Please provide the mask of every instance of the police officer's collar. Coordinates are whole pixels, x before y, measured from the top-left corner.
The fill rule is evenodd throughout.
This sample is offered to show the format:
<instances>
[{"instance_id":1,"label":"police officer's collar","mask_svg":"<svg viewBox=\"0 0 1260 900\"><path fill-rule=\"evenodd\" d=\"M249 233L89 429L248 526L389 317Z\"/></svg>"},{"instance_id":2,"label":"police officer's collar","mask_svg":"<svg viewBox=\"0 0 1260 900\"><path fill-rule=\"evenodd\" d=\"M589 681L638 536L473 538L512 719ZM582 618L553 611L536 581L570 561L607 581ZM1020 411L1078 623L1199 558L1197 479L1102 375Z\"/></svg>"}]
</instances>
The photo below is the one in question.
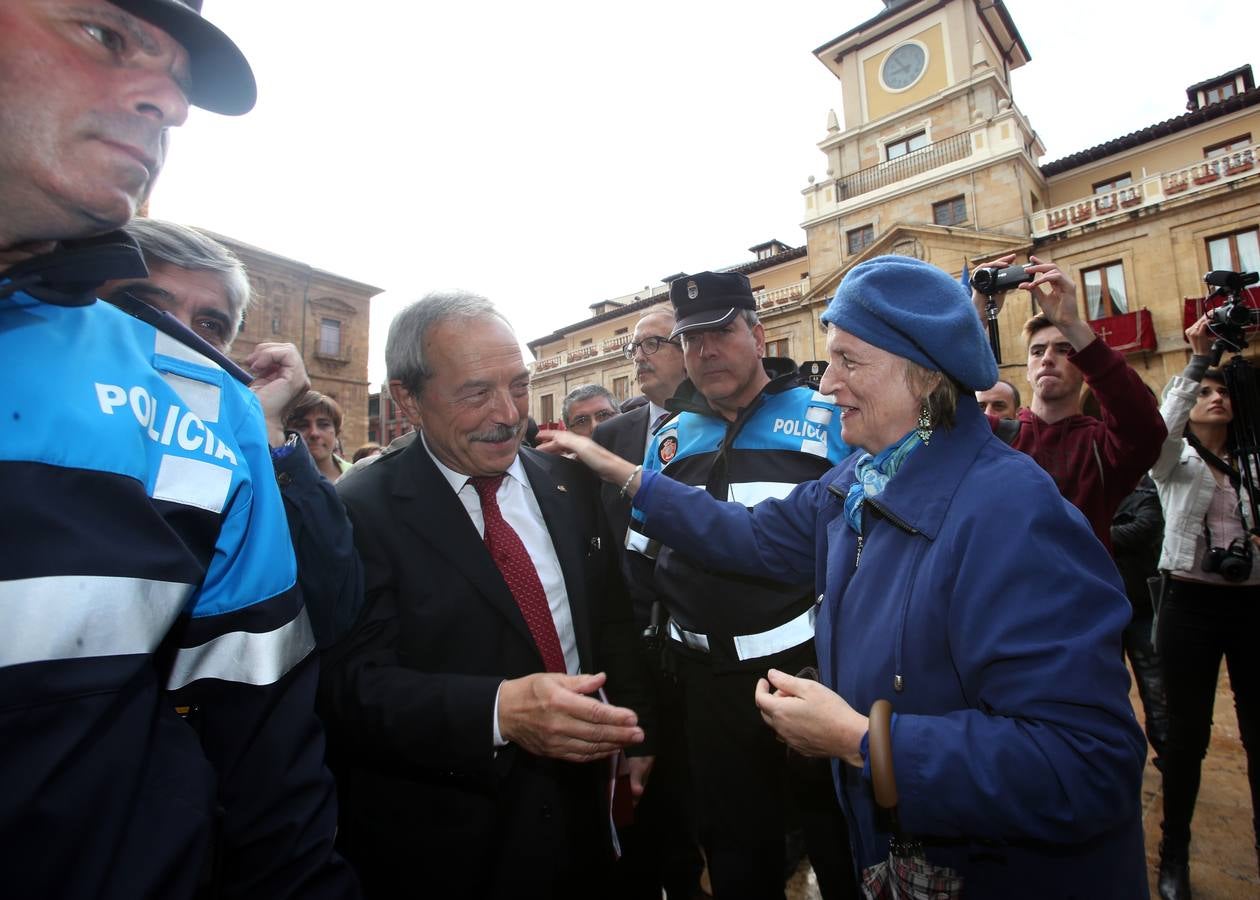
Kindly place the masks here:
<instances>
[{"instance_id":1,"label":"police officer's collar","mask_svg":"<svg viewBox=\"0 0 1260 900\"><path fill-rule=\"evenodd\" d=\"M803 384L803 381L794 362L787 358L769 357L762 360L763 367L770 379L759 395L774 395ZM704 396L688 377L679 386L674 395L665 402L665 408L671 412L691 412L712 417L721 418L720 414L711 407Z\"/></svg>"},{"instance_id":2,"label":"police officer's collar","mask_svg":"<svg viewBox=\"0 0 1260 900\"><path fill-rule=\"evenodd\" d=\"M88 306L95 302L97 288L106 281L127 278L144 278L149 274L139 247L132 237L120 230L91 238L60 242L53 251L17 263L0 274L0 299L18 292L24 292L43 302L61 306Z\"/></svg>"}]
</instances>

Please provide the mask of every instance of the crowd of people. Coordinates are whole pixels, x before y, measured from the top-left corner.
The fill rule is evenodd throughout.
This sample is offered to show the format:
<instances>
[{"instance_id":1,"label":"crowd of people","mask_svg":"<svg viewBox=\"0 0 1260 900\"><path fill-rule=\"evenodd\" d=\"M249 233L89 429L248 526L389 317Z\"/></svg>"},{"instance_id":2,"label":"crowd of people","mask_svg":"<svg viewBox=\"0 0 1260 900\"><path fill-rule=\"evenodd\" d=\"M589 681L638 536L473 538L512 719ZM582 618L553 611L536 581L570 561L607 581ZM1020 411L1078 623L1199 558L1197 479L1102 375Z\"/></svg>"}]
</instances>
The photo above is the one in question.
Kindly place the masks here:
<instances>
[{"instance_id":1,"label":"crowd of people","mask_svg":"<svg viewBox=\"0 0 1260 900\"><path fill-rule=\"evenodd\" d=\"M799 852L807 853L825 899L880 895L881 865L914 847L934 897L1146 897L1140 785L1149 745L1164 776L1159 896L1190 898L1190 834L1221 658L1229 665L1256 814L1260 676L1246 646L1258 612L1260 534L1241 469L1231 393L1212 363L1213 324L1204 317L1185 331L1193 354L1160 403L1138 375L1083 319L1072 279L1049 260L1031 255L1022 287L1040 310L1024 326L1031 404L999 373L983 329L986 301L928 262L879 256L849 270L823 314L829 364L815 384L791 360L769 357L753 291L739 272L701 272L672 281L667 305L642 315L624 349L642 396L623 405L601 384L578 385L563 400L561 429L530 429L530 373L513 326L488 298L460 291L426 295L394 317L385 350L390 392L416 432L342 458L340 405L315 390L293 344L260 342L239 366L228 357L249 303L248 273L231 252L191 227L137 217L190 105L237 116L254 105L254 75L232 41L183 0L14 0L0 7L0 333L5 360L0 473L7 499L0 576L0 870L11 898L296 897L696 898L779 898ZM1138 681L1147 734L1129 704L1126 653ZM893 816L871 789L893 779L900 799ZM886 735L869 714L879 700L892 703ZM1013 534L1033 552L994 552Z\"/></svg>"}]
</instances>

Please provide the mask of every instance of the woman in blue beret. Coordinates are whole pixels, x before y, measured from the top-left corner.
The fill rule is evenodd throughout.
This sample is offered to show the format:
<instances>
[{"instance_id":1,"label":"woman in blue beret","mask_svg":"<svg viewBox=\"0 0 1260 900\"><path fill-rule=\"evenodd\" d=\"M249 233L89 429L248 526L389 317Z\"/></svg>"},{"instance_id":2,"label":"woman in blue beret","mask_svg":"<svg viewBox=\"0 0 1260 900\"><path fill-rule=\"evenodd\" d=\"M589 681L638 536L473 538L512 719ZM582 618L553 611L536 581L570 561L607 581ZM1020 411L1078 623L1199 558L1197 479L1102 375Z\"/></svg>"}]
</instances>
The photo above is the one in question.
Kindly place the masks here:
<instances>
[{"instance_id":1,"label":"woman in blue beret","mask_svg":"<svg viewBox=\"0 0 1260 900\"><path fill-rule=\"evenodd\" d=\"M587 441L552 433L553 448L574 452L603 478L632 494L650 535L719 569L792 581L813 575L819 592L816 633L821 683L770 670L753 697L769 726L802 754L831 758L835 787L848 818L854 858L860 872L888 857L890 834L875 820L864 713L881 697L893 703L892 746L902 828L922 839L929 863L954 870L967 898L1147 897L1140 805L1145 743L1129 701L1120 638L1130 612L1115 566L1081 514L1066 502L1038 464L996 439L972 395L995 384L998 370L969 296L946 272L916 259L889 256L865 262L848 273L824 315L830 364L819 388L840 406L845 443L861 449L818 481L802 484L783 500L766 500L750 510L634 467ZM1071 301L1074 285L1051 263L1030 266L1037 278L1027 286L1043 305Z\"/></svg>"}]
</instances>

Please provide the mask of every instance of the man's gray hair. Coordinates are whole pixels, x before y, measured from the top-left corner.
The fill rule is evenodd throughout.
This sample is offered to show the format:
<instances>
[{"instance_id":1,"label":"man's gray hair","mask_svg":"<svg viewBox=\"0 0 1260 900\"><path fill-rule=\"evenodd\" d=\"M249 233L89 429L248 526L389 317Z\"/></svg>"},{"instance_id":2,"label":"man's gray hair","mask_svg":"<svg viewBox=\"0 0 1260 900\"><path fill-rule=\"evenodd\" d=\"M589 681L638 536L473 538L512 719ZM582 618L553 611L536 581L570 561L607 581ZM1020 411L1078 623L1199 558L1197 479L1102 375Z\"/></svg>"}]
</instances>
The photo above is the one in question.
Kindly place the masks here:
<instances>
[{"instance_id":1,"label":"man's gray hair","mask_svg":"<svg viewBox=\"0 0 1260 900\"><path fill-rule=\"evenodd\" d=\"M578 403L598 397L605 397L614 411L618 410L618 405L612 393L602 385L591 383L572 389L563 400L561 414L562 420L566 427L570 427L570 420L569 413L573 404Z\"/></svg>"},{"instance_id":2,"label":"man's gray hair","mask_svg":"<svg viewBox=\"0 0 1260 900\"><path fill-rule=\"evenodd\" d=\"M508 321L487 298L469 292L457 291L433 292L407 306L394 317L389 329L385 351L387 378L391 381L397 380L413 395L419 393L425 380L433 374L426 364L424 346L430 329L448 319L455 318L469 320L496 318L515 333Z\"/></svg>"},{"instance_id":3,"label":"man's gray hair","mask_svg":"<svg viewBox=\"0 0 1260 900\"><path fill-rule=\"evenodd\" d=\"M747 309L739 309L737 317L743 319L750 331L759 323L759 318L755 310Z\"/></svg>"},{"instance_id":4,"label":"man's gray hair","mask_svg":"<svg viewBox=\"0 0 1260 900\"><path fill-rule=\"evenodd\" d=\"M228 303L232 331L226 337L226 343L230 345L236 337L250 298L251 290L245 267L236 255L224 245L194 229L167 221L138 217L131 220L125 227L125 232L135 239L148 263L164 263L191 271L207 271L220 275Z\"/></svg>"}]
</instances>

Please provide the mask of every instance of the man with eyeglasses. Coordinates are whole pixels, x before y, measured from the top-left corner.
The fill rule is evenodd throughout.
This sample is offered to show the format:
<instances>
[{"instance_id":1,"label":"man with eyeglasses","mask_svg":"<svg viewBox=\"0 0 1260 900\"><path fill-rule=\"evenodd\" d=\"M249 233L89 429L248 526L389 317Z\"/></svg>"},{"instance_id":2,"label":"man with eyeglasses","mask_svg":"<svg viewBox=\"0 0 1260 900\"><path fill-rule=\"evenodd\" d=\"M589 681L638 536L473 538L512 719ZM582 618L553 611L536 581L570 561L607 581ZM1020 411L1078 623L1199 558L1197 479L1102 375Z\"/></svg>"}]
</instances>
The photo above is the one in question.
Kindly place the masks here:
<instances>
[{"instance_id":1,"label":"man with eyeglasses","mask_svg":"<svg viewBox=\"0 0 1260 900\"><path fill-rule=\"evenodd\" d=\"M565 398L562 405L562 420L567 430L590 438L597 425L613 418L619 414L615 398L607 389L600 385L591 383L572 389Z\"/></svg>"}]
</instances>

